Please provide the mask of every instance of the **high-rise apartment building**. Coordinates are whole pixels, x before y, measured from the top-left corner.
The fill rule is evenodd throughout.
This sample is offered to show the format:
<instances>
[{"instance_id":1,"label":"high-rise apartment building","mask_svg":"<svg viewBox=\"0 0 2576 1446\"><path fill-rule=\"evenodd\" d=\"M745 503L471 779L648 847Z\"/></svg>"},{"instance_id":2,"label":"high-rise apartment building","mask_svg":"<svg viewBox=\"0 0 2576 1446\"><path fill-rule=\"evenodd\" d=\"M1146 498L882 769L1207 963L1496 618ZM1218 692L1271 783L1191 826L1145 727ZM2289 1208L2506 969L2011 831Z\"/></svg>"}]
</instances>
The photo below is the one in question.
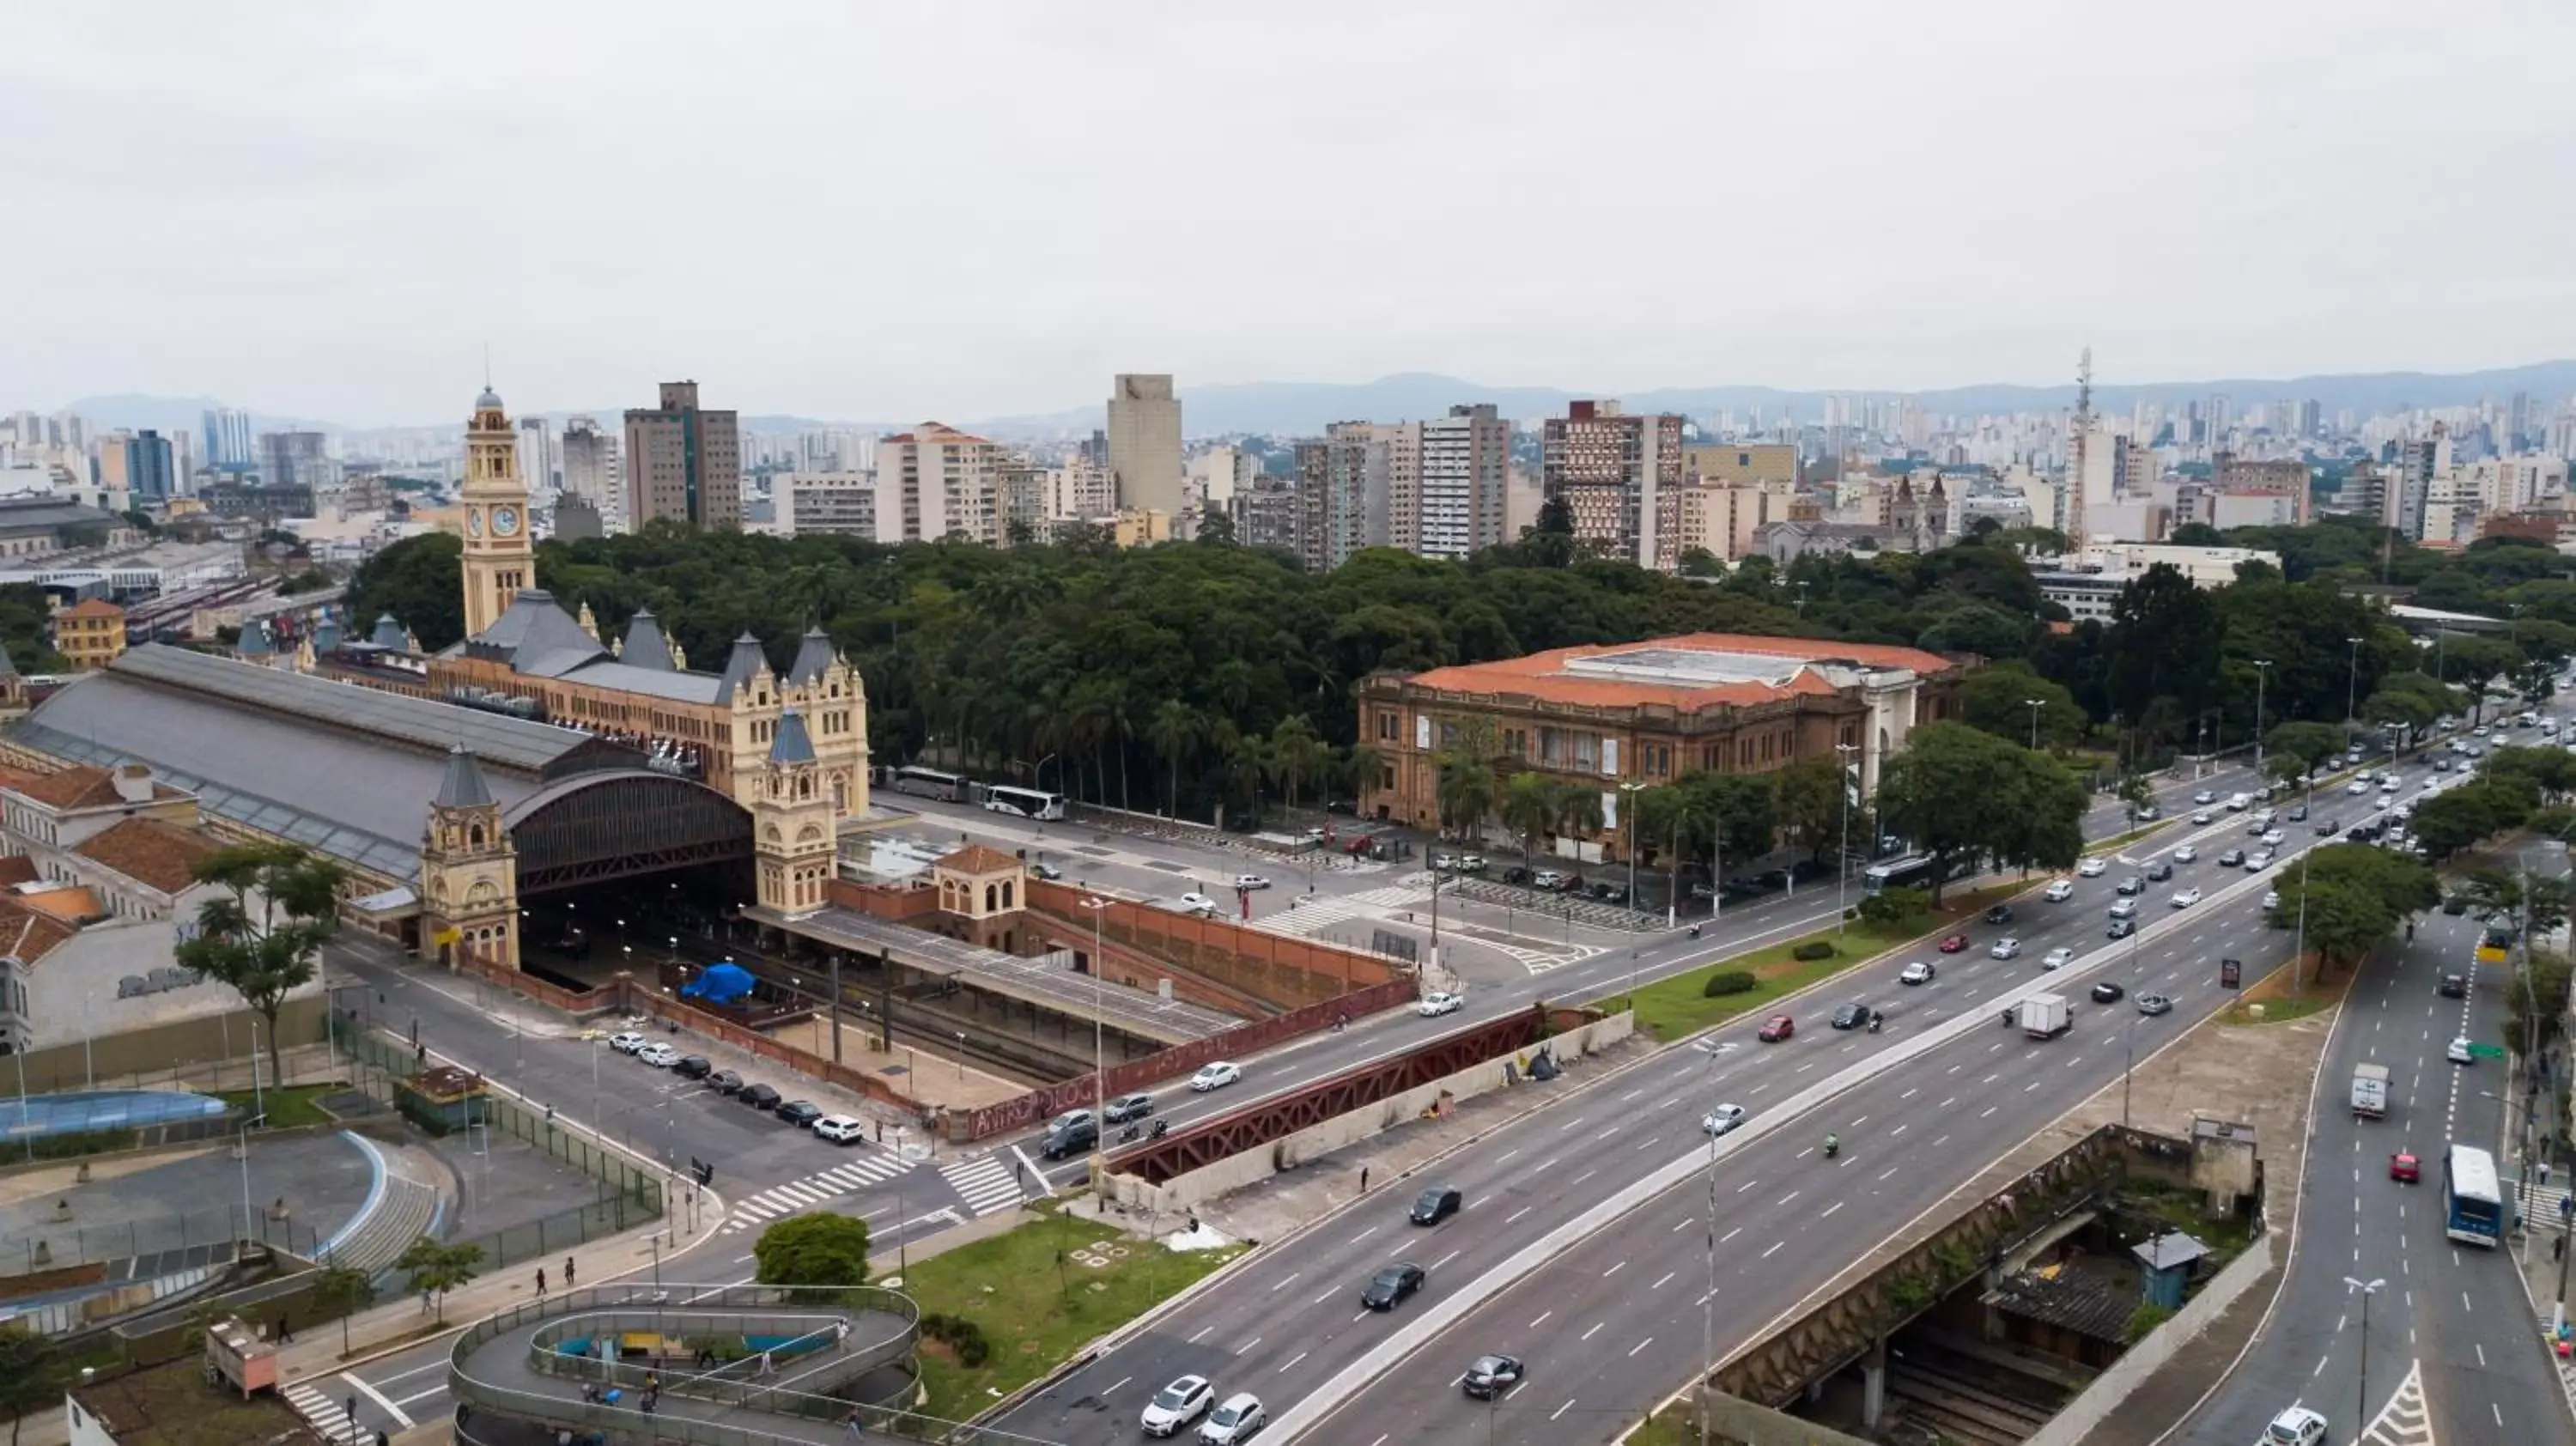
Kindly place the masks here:
<instances>
[{"instance_id":1,"label":"high-rise apartment building","mask_svg":"<svg viewBox=\"0 0 2576 1446\"><path fill-rule=\"evenodd\" d=\"M205 464L217 470L239 472L251 470L257 463L250 415L245 411L229 408L215 408L202 413L202 445Z\"/></svg>"},{"instance_id":2,"label":"high-rise apartment building","mask_svg":"<svg viewBox=\"0 0 2576 1446\"><path fill-rule=\"evenodd\" d=\"M550 422L542 416L523 416L517 421L521 474L534 496L541 501L551 499L561 488L555 439Z\"/></svg>"},{"instance_id":3,"label":"high-rise apartment building","mask_svg":"<svg viewBox=\"0 0 2576 1446\"><path fill-rule=\"evenodd\" d=\"M1111 517L1117 510L1115 479L1106 466L1083 454L1078 454L1059 467L1050 469L1047 475L1049 516L1056 521L1089 521Z\"/></svg>"},{"instance_id":4,"label":"high-rise apartment building","mask_svg":"<svg viewBox=\"0 0 2576 1446\"><path fill-rule=\"evenodd\" d=\"M289 487L320 491L337 482L336 467L326 455L325 435L313 430L261 434L257 439L257 468L264 483L271 488Z\"/></svg>"},{"instance_id":5,"label":"high-rise apartment building","mask_svg":"<svg viewBox=\"0 0 2576 1446\"><path fill-rule=\"evenodd\" d=\"M598 513L604 532L613 535L630 531L618 436L600 429L594 418L585 415L568 417L559 443L561 490L586 502Z\"/></svg>"},{"instance_id":6,"label":"high-rise apartment building","mask_svg":"<svg viewBox=\"0 0 2576 1446\"><path fill-rule=\"evenodd\" d=\"M1570 402L1568 417L1545 420L1542 447L1542 486L1546 501L1567 503L1577 539L1600 543L1612 555L1654 567L1662 550L1658 532L1671 513L1666 498L1677 492L1683 481L1682 417L1674 414L1626 415L1615 400Z\"/></svg>"},{"instance_id":7,"label":"high-rise apartment building","mask_svg":"<svg viewBox=\"0 0 2576 1446\"><path fill-rule=\"evenodd\" d=\"M152 429L144 429L121 439L125 484L135 503L163 501L177 494L180 472L171 442Z\"/></svg>"},{"instance_id":8,"label":"high-rise apartment building","mask_svg":"<svg viewBox=\"0 0 2576 1446\"><path fill-rule=\"evenodd\" d=\"M1323 440L1297 443L1295 485L1298 500L1297 549L1302 562L1312 572L1332 569L1363 548L1388 545L1389 494L1396 453L1408 428L1347 421L1330 425Z\"/></svg>"},{"instance_id":9,"label":"high-rise apartment building","mask_svg":"<svg viewBox=\"0 0 2576 1446\"><path fill-rule=\"evenodd\" d=\"M1420 453L1413 473L1411 518L1396 517L1394 543L1424 556L1459 558L1503 542L1512 428L1492 404L1452 405L1445 417L1422 422L1414 430Z\"/></svg>"},{"instance_id":10,"label":"high-rise apartment building","mask_svg":"<svg viewBox=\"0 0 2576 1446\"><path fill-rule=\"evenodd\" d=\"M1169 374L1119 374L1107 404L1107 464L1116 481L1118 507L1123 510L1158 511L1177 517L1184 503L1181 408Z\"/></svg>"},{"instance_id":11,"label":"high-rise apartment building","mask_svg":"<svg viewBox=\"0 0 2576 1446\"><path fill-rule=\"evenodd\" d=\"M1257 476L1250 484L1237 490L1230 506L1236 541L1244 547L1279 549L1303 557L1302 541L1303 499L1296 480Z\"/></svg>"},{"instance_id":12,"label":"high-rise apartment building","mask_svg":"<svg viewBox=\"0 0 2576 1446\"><path fill-rule=\"evenodd\" d=\"M876 449L878 536L883 541L937 541L953 535L988 546L999 546L1006 540L1000 502L1000 473L1011 460L998 444L931 421L909 431L880 439ZM890 530L889 511L898 522Z\"/></svg>"},{"instance_id":13,"label":"high-rise apartment building","mask_svg":"<svg viewBox=\"0 0 2576 1446\"><path fill-rule=\"evenodd\" d=\"M1702 482L1745 485L1771 482L1795 484L1800 474L1796 447L1790 444L1709 442L1688 444L1683 448L1685 476Z\"/></svg>"},{"instance_id":14,"label":"high-rise apartment building","mask_svg":"<svg viewBox=\"0 0 2576 1446\"><path fill-rule=\"evenodd\" d=\"M736 412L701 409L695 381L661 383L657 409L629 409L624 415L625 512L631 529L664 517L708 529L740 526L742 477L740 436Z\"/></svg>"}]
</instances>

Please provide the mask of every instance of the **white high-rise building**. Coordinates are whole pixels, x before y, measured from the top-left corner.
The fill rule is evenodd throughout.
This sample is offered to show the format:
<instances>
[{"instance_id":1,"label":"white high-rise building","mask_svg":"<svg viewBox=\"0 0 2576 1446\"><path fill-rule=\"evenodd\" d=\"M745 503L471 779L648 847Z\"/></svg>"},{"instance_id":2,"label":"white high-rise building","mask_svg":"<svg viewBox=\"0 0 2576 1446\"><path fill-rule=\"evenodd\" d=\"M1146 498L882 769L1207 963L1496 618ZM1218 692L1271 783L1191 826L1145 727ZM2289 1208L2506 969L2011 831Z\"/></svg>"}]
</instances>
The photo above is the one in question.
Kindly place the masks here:
<instances>
[{"instance_id":1,"label":"white high-rise building","mask_svg":"<svg viewBox=\"0 0 2576 1446\"><path fill-rule=\"evenodd\" d=\"M560 485L555 440L550 421L541 416L524 416L518 420L520 470L533 499L542 505L550 504Z\"/></svg>"},{"instance_id":2,"label":"white high-rise building","mask_svg":"<svg viewBox=\"0 0 2576 1446\"><path fill-rule=\"evenodd\" d=\"M1511 441L1511 423L1500 418L1494 404L1453 405L1446 416L1417 424L1420 453L1416 474L1416 523L1413 535L1395 537L1392 542L1425 556L1457 558L1503 542Z\"/></svg>"},{"instance_id":3,"label":"white high-rise building","mask_svg":"<svg viewBox=\"0 0 2576 1446\"><path fill-rule=\"evenodd\" d=\"M620 452L620 434L602 429L587 415L568 417L560 441L562 491L582 499L599 513L604 531L614 536L631 530L625 506L624 472Z\"/></svg>"},{"instance_id":4,"label":"white high-rise building","mask_svg":"<svg viewBox=\"0 0 2576 1446\"><path fill-rule=\"evenodd\" d=\"M1116 480L1118 507L1123 510L1158 511L1177 518L1184 504L1181 409L1170 374L1119 374L1107 405L1108 468Z\"/></svg>"},{"instance_id":5,"label":"white high-rise building","mask_svg":"<svg viewBox=\"0 0 2576 1446\"><path fill-rule=\"evenodd\" d=\"M1000 547L1006 540L1000 505L999 473L1009 458L998 444L931 421L909 431L880 439L876 451L877 537L883 541L936 541L955 533L984 546ZM899 527L887 519L889 509L899 516Z\"/></svg>"}]
</instances>

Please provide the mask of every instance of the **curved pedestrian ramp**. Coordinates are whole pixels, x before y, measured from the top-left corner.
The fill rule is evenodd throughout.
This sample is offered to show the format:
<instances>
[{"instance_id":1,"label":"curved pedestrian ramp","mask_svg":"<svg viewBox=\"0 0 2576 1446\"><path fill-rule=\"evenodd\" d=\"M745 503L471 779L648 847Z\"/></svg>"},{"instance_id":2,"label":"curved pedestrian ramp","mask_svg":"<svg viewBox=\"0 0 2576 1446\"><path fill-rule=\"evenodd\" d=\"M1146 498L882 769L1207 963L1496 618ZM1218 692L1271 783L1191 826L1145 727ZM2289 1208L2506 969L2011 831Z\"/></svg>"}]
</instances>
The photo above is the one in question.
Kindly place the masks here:
<instances>
[{"instance_id":1,"label":"curved pedestrian ramp","mask_svg":"<svg viewBox=\"0 0 2576 1446\"><path fill-rule=\"evenodd\" d=\"M458 1404L456 1440L493 1446L525 1439L527 1426L607 1439L733 1446L847 1443L852 1412L872 1430L888 1424L914 1398L918 1309L908 1297L884 1289L831 1290L761 1286L619 1285L541 1297L486 1318L468 1329L452 1347L447 1383Z\"/></svg>"}]
</instances>

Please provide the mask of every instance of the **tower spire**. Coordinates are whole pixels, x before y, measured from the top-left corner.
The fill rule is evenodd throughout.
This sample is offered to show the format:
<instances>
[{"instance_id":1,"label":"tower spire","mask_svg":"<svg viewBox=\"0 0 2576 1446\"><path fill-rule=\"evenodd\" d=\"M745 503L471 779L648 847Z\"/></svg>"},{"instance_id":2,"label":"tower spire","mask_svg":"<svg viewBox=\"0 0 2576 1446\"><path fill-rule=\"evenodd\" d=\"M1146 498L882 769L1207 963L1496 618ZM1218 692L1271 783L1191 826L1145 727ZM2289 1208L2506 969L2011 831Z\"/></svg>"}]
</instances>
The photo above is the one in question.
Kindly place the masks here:
<instances>
[{"instance_id":1,"label":"tower spire","mask_svg":"<svg viewBox=\"0 0 2576 1446\"><path fill-rule=\"evenodd\" d=\"M2081 352L2078 370L2079 393L2074 417L2066 480L2063 530L2071 550L2082 552L2086 538L2085 497L2091 436L2094 428L2092 405L2092 355L2088 344Z\"/></svg>"}]
</instances>

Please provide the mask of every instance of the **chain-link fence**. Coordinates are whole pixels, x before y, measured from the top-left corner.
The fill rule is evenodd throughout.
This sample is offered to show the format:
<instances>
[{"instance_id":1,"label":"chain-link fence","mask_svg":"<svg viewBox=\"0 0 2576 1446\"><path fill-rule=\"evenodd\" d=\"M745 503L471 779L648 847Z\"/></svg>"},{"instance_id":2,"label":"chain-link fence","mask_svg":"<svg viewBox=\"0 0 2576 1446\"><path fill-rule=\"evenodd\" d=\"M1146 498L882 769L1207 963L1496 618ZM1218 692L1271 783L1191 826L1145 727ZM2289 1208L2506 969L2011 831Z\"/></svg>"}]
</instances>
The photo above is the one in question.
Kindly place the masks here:
<instances>
[{"instance_id":1,"label":"chain-link fence","mask_svg":"<svg viewBox=\"0 0 2576 1446\"><path fill-rule=\"evenodd\" d=\"M0 1246L0 1278L103 1263L134 1262L130 1278L140 1280L160 1272L165 1263L153 1259L232 1244L245 1238L310 1259L317 1251L324 1232L316 1226L278 1218L254 1204L246 1232L243 1207L239 1203L184 1212L174 1216L85 1225L70 1217L52 1223L41 1218L25 1227L22 1237Z\"/></svg>"}]
</instances>

